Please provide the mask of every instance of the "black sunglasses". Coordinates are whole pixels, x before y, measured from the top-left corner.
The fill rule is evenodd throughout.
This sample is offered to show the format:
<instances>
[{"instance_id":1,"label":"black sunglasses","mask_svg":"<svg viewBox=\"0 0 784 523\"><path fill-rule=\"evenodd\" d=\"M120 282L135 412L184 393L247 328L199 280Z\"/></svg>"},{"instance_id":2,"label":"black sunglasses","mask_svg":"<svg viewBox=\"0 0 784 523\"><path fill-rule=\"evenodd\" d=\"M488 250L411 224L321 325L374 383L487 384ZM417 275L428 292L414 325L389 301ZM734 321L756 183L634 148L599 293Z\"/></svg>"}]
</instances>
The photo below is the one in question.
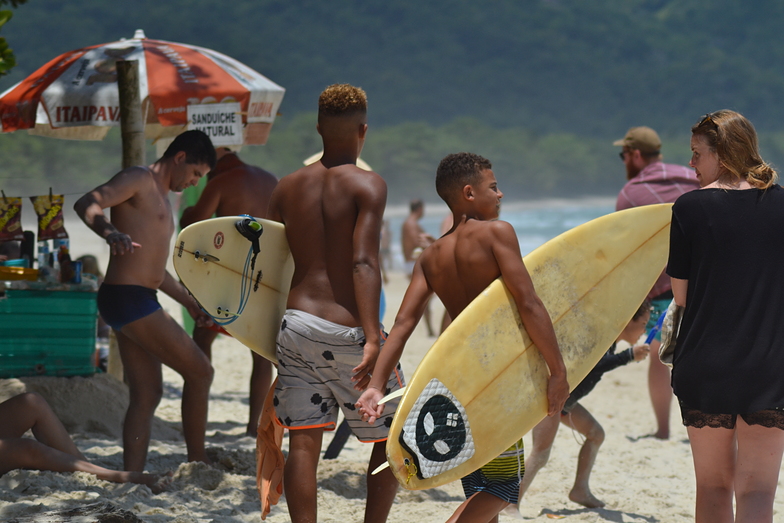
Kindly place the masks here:
<instances>
[{"instance_id":1,"label":"black sunglasses","mask_svg":"<svg viewBox=\"0 0 784 523\"><path fill-rule=\"evenodd\" d=\"M714 122L713 117L714 113L708 113L703 116L698 125L698 127L703 125L706 124L710 124L716 126L718 125Z\"/></svg>"}]
</instances>

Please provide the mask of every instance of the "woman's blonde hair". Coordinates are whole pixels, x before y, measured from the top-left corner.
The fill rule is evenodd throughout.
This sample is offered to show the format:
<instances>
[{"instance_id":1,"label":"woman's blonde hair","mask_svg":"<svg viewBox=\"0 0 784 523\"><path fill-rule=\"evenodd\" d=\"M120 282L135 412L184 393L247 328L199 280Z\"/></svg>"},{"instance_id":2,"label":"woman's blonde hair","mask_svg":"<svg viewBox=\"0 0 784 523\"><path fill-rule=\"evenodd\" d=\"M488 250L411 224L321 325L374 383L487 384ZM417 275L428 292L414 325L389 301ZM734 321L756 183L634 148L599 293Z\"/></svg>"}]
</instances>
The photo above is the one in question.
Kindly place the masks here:
<instances>
[{"instance_id":1,"label":"woman's blonde hair","mask_svg":"<svg viewBox=\"0 0 784 523\"><path fill-rule=\"evenodd\" d=\"M775 170L760 157L756 130L749 120L737 112L725 109L706 114L691 130L693 136L703 136L711 150L716 153L725 173L731 178L730 182L734 184L744 180L754 187L764 189L768 188L776 182L778 176Z\"/></svg>"}]
</instances>

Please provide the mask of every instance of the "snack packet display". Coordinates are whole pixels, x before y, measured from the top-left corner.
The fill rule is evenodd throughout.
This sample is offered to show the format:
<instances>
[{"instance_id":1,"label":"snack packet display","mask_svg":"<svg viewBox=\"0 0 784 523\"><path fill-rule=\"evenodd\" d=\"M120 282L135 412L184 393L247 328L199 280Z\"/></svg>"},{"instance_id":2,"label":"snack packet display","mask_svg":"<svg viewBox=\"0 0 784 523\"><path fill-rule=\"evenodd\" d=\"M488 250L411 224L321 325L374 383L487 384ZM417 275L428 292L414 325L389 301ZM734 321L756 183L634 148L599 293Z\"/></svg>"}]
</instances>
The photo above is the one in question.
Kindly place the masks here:
<instances>
[{"instance_id":1,"label":"snack packet display","mask_svg":"<svg viewBox=\"0 0 784 523\"><path fill-rule=\"evenodd\" d=\"M64 199L64 195L52 195L50 194L33 197L31 199L35 211L38 217L38 235L37 240L40 241L52 239L67 238L68 236L64 226L63 209Z\"/></svg>"},{"instance_id":2,"label":"snack packet display","mask_svg":"<svg viewBox=\"0 0 784 523\"><path fill-rule=\"evenodd\" d=\"M4 196L0 198L0 241L6 241L23 240L24 236L21 221L22 199L18 197L6 197Z\"/></svg>"}]
</instances>

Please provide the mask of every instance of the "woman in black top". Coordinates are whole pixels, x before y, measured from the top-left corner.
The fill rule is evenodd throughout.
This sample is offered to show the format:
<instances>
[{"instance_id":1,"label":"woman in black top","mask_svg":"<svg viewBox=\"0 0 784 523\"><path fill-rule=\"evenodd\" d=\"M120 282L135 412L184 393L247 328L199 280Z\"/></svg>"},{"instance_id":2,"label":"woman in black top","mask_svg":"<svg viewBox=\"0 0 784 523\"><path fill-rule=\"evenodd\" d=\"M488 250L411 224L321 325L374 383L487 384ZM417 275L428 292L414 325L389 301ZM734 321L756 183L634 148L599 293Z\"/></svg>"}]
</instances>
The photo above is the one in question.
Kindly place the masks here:
<instances>
[{"instance_id":1,"label":"woman in black top","mask_svg":"<svg viewBox=\"0 0 784 523\"><path fill-rule=\"evenodd\" d=\"M784 445L784 240L784 190L775 183L777 175L759 156L756 132L750 122L737 112L722 110L707 115L691 128L692 165L703 189L684 194L674 203L668 269L675 301L685 309L674 356L672 381L691 443L697 483L696 522L772 522L773 504ZM737 514L733 515L733 492Z\"/></svg>"}]
</instances>

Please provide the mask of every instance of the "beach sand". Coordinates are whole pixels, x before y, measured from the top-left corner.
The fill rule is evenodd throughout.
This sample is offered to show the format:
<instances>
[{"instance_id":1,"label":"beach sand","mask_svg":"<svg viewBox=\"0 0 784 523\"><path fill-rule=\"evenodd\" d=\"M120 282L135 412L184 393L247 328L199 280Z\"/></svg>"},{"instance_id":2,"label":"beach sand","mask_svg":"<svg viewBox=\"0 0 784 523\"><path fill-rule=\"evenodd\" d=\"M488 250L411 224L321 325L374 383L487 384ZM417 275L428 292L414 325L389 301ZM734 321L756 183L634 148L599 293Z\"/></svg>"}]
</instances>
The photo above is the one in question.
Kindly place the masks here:
<instances>
[{"instance_id":1,"label":"beach sand","mask_svg":"<svg viewBox=\"0 0 784 523\"><path fill-rule=\"evenodd\" d=\"M164 396L156 412L147 471L173 470L174 480L168 491L155 495L145 486L103 482L85 473L67 474L17 470L0 477L0 521L105 501L131 512L146 522L259 522L260 508L255 479L255 440L244 436L248 413L247 393L251 361L248 349L229 337L219 337L213 348L215 376L211 391L207 443L214 466L186 462L180 420L181 377L164 367ZM608 504L604 509L587 509L567 500L572 483L581 436L561 425L548 465L540 471L521 506L521 515L526 521L541 522L557 519L572 522L684 522L693 520L694 478L689 445L673 401L672 436L668 441L637 437L653 432L654 421L647 390L647 362L630 364L606 375L593 392L581 402L603 426L607 436L598 457L591 480L593 493ZM24 391L40 392L50 403L84 454L102 466L118 469L122 466L121 426L129 395L124 385L106 374L90 377L57 378L43 377L0 380L0 401ZM365 471L371 445L360 444L352 436L337 460L322 461L319 470L319 521L345 523L362 521L365 495ZM458 482L427 491L400 490L387 521L398 523L445 521L465 498ZM105 266L107 254L100 240L72 219L67 221L74 254L96 253ZM403 368L409 376L433 341L420 323L404 353ZM386 289L387 305L385 325L390 328L408 281L402 274L392 273ZM290 522L284 496L266 519L274 523ZM180 316L180 307L164 296L160 301L173 316ZM778 494L775 521L784 521L784 495ZM440 319L443 308L437 300L432 300L433 319ZM502 513L500 521L516 521L514 517ZM325 449L333 433L327 433L324 439ZM530 436L525 437L526 446L530 448Z\"/></svg>"}]
</instances>

